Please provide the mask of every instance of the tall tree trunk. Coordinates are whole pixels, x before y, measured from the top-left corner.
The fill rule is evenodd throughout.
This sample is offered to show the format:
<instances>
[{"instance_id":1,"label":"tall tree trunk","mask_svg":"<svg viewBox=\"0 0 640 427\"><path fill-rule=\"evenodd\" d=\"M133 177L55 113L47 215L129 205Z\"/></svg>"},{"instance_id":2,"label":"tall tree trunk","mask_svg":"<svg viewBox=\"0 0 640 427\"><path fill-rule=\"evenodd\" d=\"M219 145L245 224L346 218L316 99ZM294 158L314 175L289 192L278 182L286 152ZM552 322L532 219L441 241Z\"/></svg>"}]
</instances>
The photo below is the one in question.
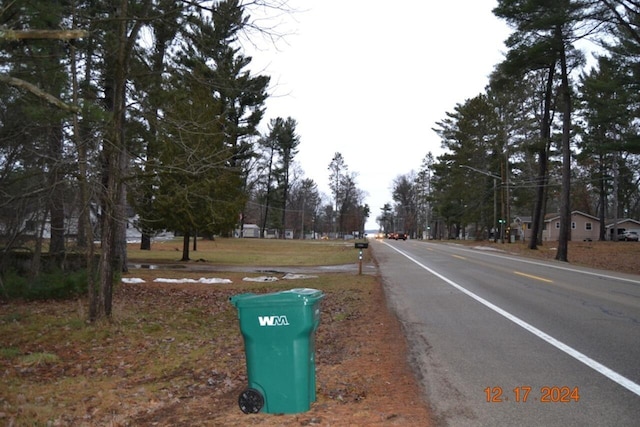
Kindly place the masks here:
<instances>
[{"instance_id":1,"label":"tall tree trunk","mask_svg":"<svg viewBox=\"0 0 640 427\"><path fill-rule=\"evenodd\" d=\"M85 259L87 275L87 285L89 300L89 308L90 318L97 313L98 291L95 274L94 252L95 254L93 229L91 217L91 201L89 188L88 157L89 132L85 131L76 112L73 116L73 137L78 155L78 179L80 196L78 226L78 247L85 249ZM72 93L73 105L77 107L79 96L78 70L75 44L70 43ZM85 77L88 82L93 69L91 60L86 60L85 65ZM89 39L85 53L85 58L93 58L93 42ZM83 117L89 116L84 110Z\"/></svg>"},{"instance_id":2,"label":"tall tree trunk","mask_svg":"<svg viewBox=\"0 0 640 427\"><path fill-rule=\"evenodd\" d=\"M531 238L529 242L529 249L537 249L544 220L544 213L543 209L547 179L548 157L548 148L551 135L551 103L552 99L553 83L555 72L555 61L552 61L548 69L547 83L545 91L543 118L542 117L538 157L539 167L537 181L536 194L536 198L532 223L532 229Z\"/></svg>"},{"instance_id":3,"label":"tall tree trunk","mask_svg":"<svg viewBox=\"0 0 640 427\"><path fill-rule=\"evenodd\" d=\"M88 155L90 148L91 132L85 120L80 121L77 112L73 117L74 140L78 154L78 177L80 192L78 228L78 236L77 243L79 247L93 251L94 235L91 214L91 201L88 169L89 171ZM85 59L84 64L84 81L90 81L94 72L93 61L95 47L93 38L88 38L83 53ZM79 97L78 69L77 68L76 47L73 42L70 46L72 90L73 104L77 106ZM87 102L83 105L82 118L89 117ZM93 94L87 89L83 95L84 98L90 98Z\"/></svg>"},{"instance_id":4,"label":"tall tree trunk","mask_svg":"<svg viewBox=\"0 0 640 427\"><path fill-rule=\"evenodd\" d=\"M548 180L548 175L544 181L544 186L541 212L543 213L541 216L541 220L538 237L539 237L539 245L543 245L544 218L545 219L543 214L547 212L547 208L549 197L549 187L547 186ZM551 141L548 141L546 149L548 154L551 149Z\"/></svg>"},{"instance_id":5,"label":"tall tree trunk","mask_svg":"<svg viewBox=\"0 0 640 427\"><path fill-rule=\"evenodd\" d=\"M124 230L124 191L123 176L127 166L126 145L124 138L126 88L129 59L143 20L138 20L127 35L128 15L128 0L121 0L119 7L115 8L116 35L113 47L106 59L105 96L106 109L112 113L103 147L103 160L105 164L105 174L102 201L102 252L100 262L100 284L95 313L90 313L90 319L95 320L105 317L110 319L112 311L112 300L114 273L115 269L122 270L125 261L126 247L123 243L122 234ZM148 8L150 1L146 0L141 7L140 16L146 15L143 9ZM90 301L90 308L94 306Z\"/></svg>"},{"instance_id":6,"label":"tall tree trunk","mask_svg":"<svg viewBox=\"0 0 640 427\"><path fill-rule=\"evenodd\" d=\"M273 148L270 148L270 156L268 164L268 168L266 190L266 198L264 212L264 216L262 226L261 234L260 238L263 238L267 235L265 234L267 227L268 221L271 196L271 185L272 175L273 161L274 153Z\"/></svg>"},{"instance_id":7,"label":"tall tree trunk","mask_svg":"<svg viewBox=\"0 0 640 427\"><path fill-rule=\"evenodd\" d=\"M562 179L560 209L560 224L558 248L555 259L561 261L568 262L568 241L570 240L571 226L570 190L571 158L570 136L571 128L571 98L568 77L566 54L561 28L557 26L556 33L556 39L560 47L560 55L562 90L563 116L562 151Z\"/></svg>"},{"instance_id":8,"label":"tall tree trunk","mask_svg":"<svg viewBox=\"0 0 640 427\"><path fill-rule=\"evenodd\" d=\"M286 217L287 211L286 211L288 195L288 171L285 171L285 177L283 185L283 193L282 210L281 221L282 233L281 238L286 240Z\"/></svg>"},{"instance_id":9,"label":"tall tree trunk","mask_svg":"<svg viewBox=\"0 0 640 427\"><path fill-rule=\"evenodd\" d=\"M189 254L190 233L191 232L187 231L184 233L183 242L183 253L181 261L190 261Z\"/></svg>"},{"instance_id":10,"label":"tall tree trunk","mask_svg":"<svg viewBox=\"0 0 640 427\"><path fill-rule=\"evenodd\" d=\"M48 134L49 144L49 153L51 161L51 168L49 174L50 196L49 203L51 234L49 250L49 254L56 258L56 262L61 261L61 256L65 250L64 198L63 179L61 172L60 173L62 158L62 140L63 138L61 125L58 124L51 127Z\"/></svg>"},{"instance_id":11,"label":"tall tree trunk","mask_svg":"<svg viewBox=\"0 0 640 427\"><path fill-rule=\"evenodd\" d=\"M48 210L44 208L44 214L40 220L37 225L35 239L35 245L33 253L32 262L29 273L30 279L36 278L40 274L41 268L41 258L43 242L43 236L46 224L46 220L48 212Z\"/></svg>"},{"instance_id":12,"label":"tall tree trunk","mask_svg":"<svg viewBox=\"0 0 640 427\"><path fill-rule=\"evenodd\" d=\"M124 131L124 124L125 120L124 115L124 99L122 105L122 116L120 120L120 138L122 150L119 156L118 174L120 178L118 182L118 187L117 195L119 198L117 205L116 238L115 246L116 252L116 261L115 265L118 271L123 272L128 272L127 240L126 236L126 232L128 224L126 192L127 173L129 160L128 152L126 145Z\"/></svg>"},{"instance_id":13,"label":"tall tree trunk","mask_svg":"<svg viewBox=\"0 0 640 427\"><path fill-rule=\"evenodd\" d=\"M159 23L158 27L154 28L155 38L155 48L151 60L151 71L150 108L148 114L147 121L149 125L149 141L147 141L146 152L145 174L149 177L153 176L158 154L158 144L159 127L158 118L161 105L160 94L163 90L162 85L162 74L165 69L165 57L168 43L175 36L175 32L171 30ZM145 221L144 215L148 215L153 209L154 186L153 181L145 185L142 191L142 198L141 231L142 235L140 249L145 250L151 250L151 233L154 231L147 221Z\"/></svg>"},{"instance_id":14,"label":"tall tree trunk","mask_svg":"<svg viewBox=\"0 0 640 427\"><path fill-rule=\"evenodd\" d=\"M606 170L605 163L605 156L601 154L599 156L600 179L599 184L599 221L600 225L599 236L599 241L606 241L606 192L605 174Z\"/></svg>"}]
</instances>

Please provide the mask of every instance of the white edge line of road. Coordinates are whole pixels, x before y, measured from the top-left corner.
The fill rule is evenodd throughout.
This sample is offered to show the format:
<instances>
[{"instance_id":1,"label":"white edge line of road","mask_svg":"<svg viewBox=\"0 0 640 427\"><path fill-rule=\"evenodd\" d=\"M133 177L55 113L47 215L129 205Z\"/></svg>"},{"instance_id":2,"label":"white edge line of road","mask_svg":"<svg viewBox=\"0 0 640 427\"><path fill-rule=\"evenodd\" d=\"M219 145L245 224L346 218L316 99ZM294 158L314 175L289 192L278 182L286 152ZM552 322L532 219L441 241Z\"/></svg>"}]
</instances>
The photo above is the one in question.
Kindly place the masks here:
<instances>
[{"instance_id":1,"label":"white edge line of road","mask_svg":"<svg viewBox=\"0 0 640 427\"><path fill-rule=\"evenodd\" d=\"M477 254L509 259L524 263L541 266L572 272L588 275L599 277L604 277L626 282L637 284L640 284L640 281L628 278L597 272L567 267L550 263L546 263L519 258L503 254L496 253L492 253L475 249L471 249L464 247L455 247L458 249L464 251L472 252Z\"/></svg>"},{"instance_id":2,"label":"white edge line of road","mask_svg":"<svg viewBox=\"0 0 640 427\"><path fill-rule=\"evenodd\" d=\"M567 345L519 318L452 281L423 264L402 251L385 242L386 245L438 278L499 314L526 330L584 364L637 395L640 396L640 385L621 375L616 372Z\"/></svg>"}]
</instances>

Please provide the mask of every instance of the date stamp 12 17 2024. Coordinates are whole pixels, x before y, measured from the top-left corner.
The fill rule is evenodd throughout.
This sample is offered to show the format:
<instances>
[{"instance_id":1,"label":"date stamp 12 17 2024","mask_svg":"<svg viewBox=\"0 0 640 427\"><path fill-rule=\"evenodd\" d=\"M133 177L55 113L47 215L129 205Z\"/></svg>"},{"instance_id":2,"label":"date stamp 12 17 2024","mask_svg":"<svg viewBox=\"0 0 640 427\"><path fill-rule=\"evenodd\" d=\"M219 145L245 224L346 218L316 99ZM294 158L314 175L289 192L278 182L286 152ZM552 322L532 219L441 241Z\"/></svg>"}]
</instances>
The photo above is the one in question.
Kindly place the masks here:
<instances>
[{"instance_id":1,"label":"date stamp 12 17 2024","mask_svg":"<svg viewBox=\"0 0 640 427\"><path fill-rule=\"evenodd\" d=\"M542 386L535 389L530 386L523 385L514 387L511 391L507 391L499 386L486 387L484 390L486 402L491 403L515 402L522 403L528 402L553 403L567 403L578 402L580 398L579 387L557 386Z\"/></svg>"}]
</instances>

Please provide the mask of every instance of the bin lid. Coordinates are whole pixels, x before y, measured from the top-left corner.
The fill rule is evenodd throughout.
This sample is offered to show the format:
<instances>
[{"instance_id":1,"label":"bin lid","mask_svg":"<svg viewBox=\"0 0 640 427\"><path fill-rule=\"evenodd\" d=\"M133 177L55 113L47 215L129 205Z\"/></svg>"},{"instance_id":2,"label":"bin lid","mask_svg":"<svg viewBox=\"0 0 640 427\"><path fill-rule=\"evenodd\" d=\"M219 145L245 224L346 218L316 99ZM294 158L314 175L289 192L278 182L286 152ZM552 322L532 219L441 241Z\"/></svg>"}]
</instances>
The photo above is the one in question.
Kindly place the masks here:
<instances>
[{"instance_id":1,"label":"bin lid","mask_svg":"<svg viewBox=\"0 0 640 427\"><path fill-rule=\"evenodd\" d=\"M262 294L248 293L236 295L230 298L231 303L238 308L245 307L250 307L282 305L311 305L324 297L323 291L309 288L296 288L289 290L274 293Z\"/></svg>"}]
</instances>

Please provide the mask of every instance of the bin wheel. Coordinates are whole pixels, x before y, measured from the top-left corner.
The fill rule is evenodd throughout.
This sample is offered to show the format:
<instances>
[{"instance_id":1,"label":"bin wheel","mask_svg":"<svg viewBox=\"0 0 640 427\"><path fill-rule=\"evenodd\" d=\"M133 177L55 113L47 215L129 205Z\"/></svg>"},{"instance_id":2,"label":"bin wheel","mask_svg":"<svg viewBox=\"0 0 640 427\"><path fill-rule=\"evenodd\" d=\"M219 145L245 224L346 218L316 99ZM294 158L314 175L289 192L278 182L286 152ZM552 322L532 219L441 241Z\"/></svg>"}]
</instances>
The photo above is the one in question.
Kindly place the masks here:
<instances>
[{"instance_id":1,"label":"bin wheel","mask_svg":"<svg viewBox=\"0 0 640 427\"><path fill-rule=\"evenodd\" d=\"M262 408L264 404L264 399L262 395L258 390L252 388L248 388L240 394L238 401L240 408L245 414L251 414L258 413Z\"/></svg>"}]
</instances>

